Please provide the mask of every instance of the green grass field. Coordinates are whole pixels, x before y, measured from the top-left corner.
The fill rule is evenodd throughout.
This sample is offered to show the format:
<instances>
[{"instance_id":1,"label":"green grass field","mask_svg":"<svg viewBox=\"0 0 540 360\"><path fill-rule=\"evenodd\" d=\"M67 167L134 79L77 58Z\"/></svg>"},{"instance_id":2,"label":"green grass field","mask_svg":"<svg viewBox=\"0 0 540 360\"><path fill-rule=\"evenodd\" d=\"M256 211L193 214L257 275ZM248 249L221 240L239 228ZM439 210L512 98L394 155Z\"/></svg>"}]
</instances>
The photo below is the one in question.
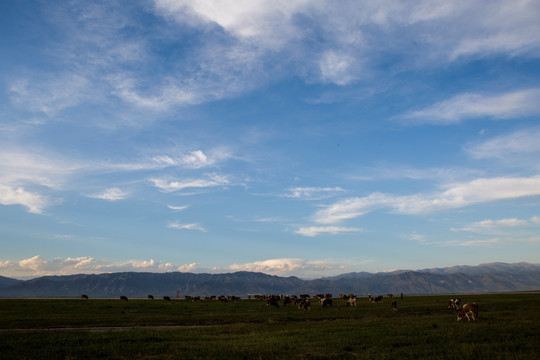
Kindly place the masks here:
<instances>
[{"instance_id":1,"label":"green grass field","mask_svg":"<svg viewBox=\"0 0 540 360\"><path fill-rule=\"evenodd\" d=\"M292 305L269 308L264 301L248 300L233 302L173 300L169 302L161 300L132 299L128 301L97 299L0 299L0 359L290 359L498 359L537 359L540 354L540 293L515 294L461 295L463 302L476 302L480 309L478 323L456 322L456 311L447 309L448 296L410 296L398 301L399 308L397 312L391 310L389 298L385 298L383 304L372 304L365 298L360 298L357 307L347 307L342 299L334 299L334 307L324 308L312 299L312 311L301 311Z\"/></svg>"}]
</instances>

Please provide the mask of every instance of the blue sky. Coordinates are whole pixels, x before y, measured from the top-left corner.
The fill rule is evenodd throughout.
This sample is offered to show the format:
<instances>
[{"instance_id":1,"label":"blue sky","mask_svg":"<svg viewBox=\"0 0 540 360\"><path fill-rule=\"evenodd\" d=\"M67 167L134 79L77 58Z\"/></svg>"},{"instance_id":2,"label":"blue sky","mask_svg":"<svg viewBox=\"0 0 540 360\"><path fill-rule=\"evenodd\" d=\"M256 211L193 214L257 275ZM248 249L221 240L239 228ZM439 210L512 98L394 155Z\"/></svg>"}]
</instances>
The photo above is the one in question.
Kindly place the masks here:
<instances>
[{"instance_id":1,"label":"blue sky","mask_svg":"<svg viewBox=\"0 0 540 360\"><path fill-rule=\"evenodd\" d=\"M540 262L540 3L533 1L264 1L7 1L0 5L0 275L23 278L52 274L95 273L118 271L154 271L228 272L244 270L311 278L355 271L384 271L494 262Z\"/></svg>"}]
</instances>

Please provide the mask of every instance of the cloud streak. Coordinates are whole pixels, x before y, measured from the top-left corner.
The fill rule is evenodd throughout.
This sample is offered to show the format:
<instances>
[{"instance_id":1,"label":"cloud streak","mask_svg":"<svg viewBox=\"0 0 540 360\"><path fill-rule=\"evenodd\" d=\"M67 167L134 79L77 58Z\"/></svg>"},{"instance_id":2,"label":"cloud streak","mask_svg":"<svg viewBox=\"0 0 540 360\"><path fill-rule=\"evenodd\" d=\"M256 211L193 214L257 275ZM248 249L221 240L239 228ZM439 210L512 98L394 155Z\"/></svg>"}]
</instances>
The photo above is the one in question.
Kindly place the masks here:
<instances>
[{"instance_id":1,"label":"cloud streak","mask_svg":"<svg viewBox=\"0 0 540 360\"><path fill-rule=\"evenodd\" d=\"M195 230L205 232L207 231L204 227L197 223L181 224L183 223L175 222L171 222L166 226L169 228L179 230Z\"/></svg>"},{"instance_id":2,"label":"cloud streak","mask_svg":"<svg viewBox=\"0 0 540 360\"><path fill-rule=\"evenodd\" d=\"M482 118L501 119L507 119L540 114L540 89L535 88L494 95L489 95L470 93L461 94L444 101L440 102L421 110L411 112L400 117L398 117L413 124L432 124L443 125L456 124L466 120Z\"/></svg>"},{"instance_id":3,"label":"cloud streak","mask_svg":"<svg viewBox=\"0 0 540 360\"><path fill-rule=\"evenodd\" d=\"M322 234L329 234L336 235L345 233L362 232L364 231L360 228L348 227L326 226L312 226L308 227L302 227L296 230L295 233L306 236L313 237L318 236Z\"/></svg>"},{"instance_id":4,"label":"cloud streak","mask_svg":"<svg viewBox=\"0 0 540 360\"><path fill-rule=\"evenodd\" d=\"M398 196L381 193L374 193L364 197L358 197L342 200L328 206L316 212L312 219L316 222L326 224L336 223L344 220L358 217L366 213L381 209L388 209L393 212L405 214L420 214L459 208L476 204L508 199L540 196L540 176L533 177L513 178L502 177L498 178L483 178L464 183L450 185L447 190L432 194L419 194L404 196Z\"/></svg>"}]
</instances>

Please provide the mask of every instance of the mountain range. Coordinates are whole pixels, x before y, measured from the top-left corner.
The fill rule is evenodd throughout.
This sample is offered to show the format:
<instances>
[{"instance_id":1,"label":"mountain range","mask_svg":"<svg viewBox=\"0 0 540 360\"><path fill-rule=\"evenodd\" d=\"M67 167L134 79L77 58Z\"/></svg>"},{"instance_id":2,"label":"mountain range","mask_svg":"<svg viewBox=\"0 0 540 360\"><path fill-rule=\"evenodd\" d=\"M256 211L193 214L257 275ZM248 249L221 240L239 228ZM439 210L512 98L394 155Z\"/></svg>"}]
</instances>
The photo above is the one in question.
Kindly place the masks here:
<instances>
[{"instance_id":1,"label":"mountain range","mask_svg":"<svg viewBox=\"0 0 540 360\"><path fill-rule=\"evenodd\" d=\"M45 276L23 281L0 276L0 297L79 297L82 293L95 298L118 297L122 295L133 297L145 297L149 294L156 296L175 296L236 295L244 297L250 294L304 294L331 293L335 295L342 293L354 293L360 296L371 294L375 295L391 293L418 294L447 294L528 291L540 290L540 264L520 263L490 263L477 266L460 266L419 270L402 270L380 273L350 273L312 280L307 280L296 277L283 277L254 272L240 272L217 274L201 274L176 272L162 273L133 272L52 276Z\"/></svg>"}]
</instances>

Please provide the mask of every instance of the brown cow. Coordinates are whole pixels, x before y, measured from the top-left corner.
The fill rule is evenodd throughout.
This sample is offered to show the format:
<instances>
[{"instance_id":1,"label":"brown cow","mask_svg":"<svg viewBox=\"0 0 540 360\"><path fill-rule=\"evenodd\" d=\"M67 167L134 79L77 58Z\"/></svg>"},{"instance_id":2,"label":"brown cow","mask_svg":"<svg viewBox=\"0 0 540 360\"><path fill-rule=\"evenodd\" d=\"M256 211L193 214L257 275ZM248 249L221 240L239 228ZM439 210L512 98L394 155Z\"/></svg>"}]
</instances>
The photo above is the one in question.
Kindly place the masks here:
<instances>
[{"instance_id":1,"label":"brown cow","mask_svg":"<svg viewBox=\"0 0 540 360\"><path fill-rule=\"evenodd\" d=\"M478 305L474 302L470 304L465 304L459 312L457 316L457 320L458 322L462 320L464 316L466 316L468 321L471 321L471 317L474 322L478 321Z\"/></svg>"},{"instance_id":2,"label":"brown cow","mask_svg":"<svg viewBox=\"0 0 540 360\"><path fill-rule=\"evenodd\" d=\"M320 300L322 307L333 306L333 302L332 298L324 298Z\"/></svg>"},{"instance_id":3,"label":"brown cow","mask_svg":"<svg viewBox=\"0 0 540 360\"><path fill-rule=\"evenodd\" d=\"M355 297L350 297L352 298L348 298L346 305L347 307L352 306L350 307L355 307L357 304L357 298Z\"/></svg>"},{"instance_id":4,"label":"brown cow","mask_svg":"<svg viewBox=\"0 0 540 360\"><path fill-rule=\"evenodd\" d=\"M304 310L310 311L311 307L311 304L309 299L303 298L304 299L300 300L298 307L301 311L302 310L306 311Z\"/></svg>"},{"instance_id":5,"label":"brown cow","mask_svg":"<svg viewBox=\"0 0 540 360\"><path fill-rule=\"evenodd\" d=\"M457 299L450 299L448 303L448 308L459 310L460 310L461 306L461 299L459 298L455 298Z\"/></svg>"},{"instance_id":6,"label":"brown cow","mask_svg":"<svg viewBox=\"0 0 540 360\"><path fill-rule=\"evenodd\" d=\"M378 296L374 298L375 297L370 298L370 301L373 303L382 303L383 301L383 296L381 295L382 296Z\"/></svg>"}]
</instances>

